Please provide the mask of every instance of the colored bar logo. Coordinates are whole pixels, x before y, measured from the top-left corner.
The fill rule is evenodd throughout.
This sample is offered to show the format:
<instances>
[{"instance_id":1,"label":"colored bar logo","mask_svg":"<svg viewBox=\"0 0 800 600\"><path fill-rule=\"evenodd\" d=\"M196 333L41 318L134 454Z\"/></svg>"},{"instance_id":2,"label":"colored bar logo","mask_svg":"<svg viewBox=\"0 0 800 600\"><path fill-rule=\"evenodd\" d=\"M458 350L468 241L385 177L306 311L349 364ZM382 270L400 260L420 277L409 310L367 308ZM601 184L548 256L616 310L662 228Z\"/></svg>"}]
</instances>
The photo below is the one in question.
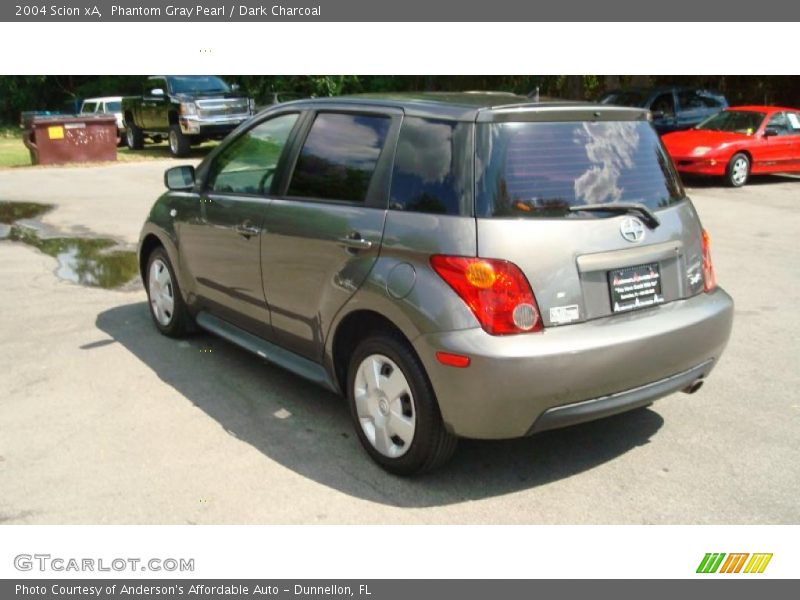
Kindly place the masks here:
<instances>
[{"instance_id":1,"label":"colored bar logo","mask_svg":"<svg viewBox=\"0 0 800 600\"><path fill-rule=\"evenodd\" d=\"M763 573L771 559L773 555L772 553L733 553L729 554L721 553L706 553L696 570L697 573L724 573L728 574L737 573Z\"/></svg>"}]
</instances>

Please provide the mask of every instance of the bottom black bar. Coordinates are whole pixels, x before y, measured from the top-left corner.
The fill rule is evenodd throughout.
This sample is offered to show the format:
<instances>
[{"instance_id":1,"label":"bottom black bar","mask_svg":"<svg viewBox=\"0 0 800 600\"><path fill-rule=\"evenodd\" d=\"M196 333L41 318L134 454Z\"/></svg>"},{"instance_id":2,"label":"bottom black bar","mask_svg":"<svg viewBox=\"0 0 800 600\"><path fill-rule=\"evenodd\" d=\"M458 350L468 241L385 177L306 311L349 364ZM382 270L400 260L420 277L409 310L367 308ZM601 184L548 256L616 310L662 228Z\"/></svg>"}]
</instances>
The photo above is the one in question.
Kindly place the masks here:
<instances>
[{"instance_id":1,"label":"bottom black bar","mask_svg":"<svg viewBox=\"0 0 800 600\"><path fill-rule=\"evenodd\" d=\"M728 576L710 574L697 579L685 580L423 580L416 579L398 580L293 580L287 579L265 580L193 580L189 579L159 580L110 579L80 580L74 579L0 580L0 597L5 600L27 598L51 598L55 600L84 600L88 598L108 600L150 599L154 600L193 599L221 599L234 600L272 597L287 600L340 600L350 598L365 600L411 600L457 598L461 600L496 600L508 598L581 598L598 598L668 600L710 597L723 597L727 600L751 600L756 597L777 598L796 597L798 582L791 580L764 579L758 575Z\"/></svg>"}]
</instances>

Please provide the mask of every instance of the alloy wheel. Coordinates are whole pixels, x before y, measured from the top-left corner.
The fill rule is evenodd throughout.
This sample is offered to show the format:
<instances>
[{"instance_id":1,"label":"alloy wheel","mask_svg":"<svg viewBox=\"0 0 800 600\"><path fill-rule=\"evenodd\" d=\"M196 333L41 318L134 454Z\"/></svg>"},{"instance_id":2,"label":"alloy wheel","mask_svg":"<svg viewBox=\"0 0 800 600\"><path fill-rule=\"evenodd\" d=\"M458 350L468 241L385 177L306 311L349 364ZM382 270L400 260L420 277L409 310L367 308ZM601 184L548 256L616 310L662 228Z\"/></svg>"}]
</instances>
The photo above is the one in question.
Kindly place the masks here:
<instances>
[{"instance_id":1,"label":"alloy wheel","mask_svg":"<svg viewBox=\"0 0 800 600\"><path fill-rule=\"evenodd\" d=\"M748 161L743 157L738 157L732 165L731 178L735 185L742 185L746 181L748 172Z\"/></svg>"}]
</instances>

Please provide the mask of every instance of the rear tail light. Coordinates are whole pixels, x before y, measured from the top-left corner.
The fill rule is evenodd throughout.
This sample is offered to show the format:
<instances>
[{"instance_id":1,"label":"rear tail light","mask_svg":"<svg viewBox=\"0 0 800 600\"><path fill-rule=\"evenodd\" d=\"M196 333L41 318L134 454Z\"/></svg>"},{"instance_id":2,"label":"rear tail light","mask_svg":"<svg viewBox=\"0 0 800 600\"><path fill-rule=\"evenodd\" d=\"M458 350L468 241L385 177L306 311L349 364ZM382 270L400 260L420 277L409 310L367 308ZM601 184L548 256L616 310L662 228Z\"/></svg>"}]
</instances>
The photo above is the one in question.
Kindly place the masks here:
<instances>
[{"instance_id":1,"label":"rear tail light","mask_svg":"<svg viewBox=\"0 0 800 600\"><path fill-rule=\"evenodd\" d=\"M704 283L704 291L707 292L712 291L717 285L715 272L710 251L710 237L707 231L703 228L702 235L702 260Z\"/></svg>"},{"instance_id":2,"label":"rear tail light","mask_svg":"<svg viewBox=\"0 0 800 600\"><path fill-rule=\"evenodd\" d=\"M526 277L515 264L503 260L455 256L435 255L430 258L432 267L453 289L472 311L485 331L493 335L500 335L542 331L543 325L536 301Z\"/></svg>"}]
</instances>

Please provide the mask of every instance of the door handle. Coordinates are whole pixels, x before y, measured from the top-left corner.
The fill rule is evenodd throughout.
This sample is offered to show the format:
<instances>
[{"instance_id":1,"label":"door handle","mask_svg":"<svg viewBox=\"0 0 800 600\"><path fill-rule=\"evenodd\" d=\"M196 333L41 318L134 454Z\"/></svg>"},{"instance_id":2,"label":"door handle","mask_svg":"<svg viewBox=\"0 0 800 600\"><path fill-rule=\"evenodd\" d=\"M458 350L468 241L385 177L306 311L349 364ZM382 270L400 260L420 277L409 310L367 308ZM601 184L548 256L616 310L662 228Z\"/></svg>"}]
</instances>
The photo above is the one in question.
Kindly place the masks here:
<instances>
[{"instance_id":1,"label":"door handle","mask_svg":"<svg viewBox=\"0 0 800 600\"><path fill-rule=\"evenodd\" d=\"M366 250L372 248L372 242L361 237L360 233L354 232L345 237L338 239L338 244L344 248L356 250Z\"/></svg>"},{"instance_id":2,"label":"door handle","mask_svg":"<svg viewBox=\"0 0 800 600\"><path fill-rule=\"evenodd\" d=\"M246 222L236 226L236 230L238 234L248 239L252 236L257 235L261 232L261 228L256 226L251 225Z\"/></svg>"}]
</instances>

